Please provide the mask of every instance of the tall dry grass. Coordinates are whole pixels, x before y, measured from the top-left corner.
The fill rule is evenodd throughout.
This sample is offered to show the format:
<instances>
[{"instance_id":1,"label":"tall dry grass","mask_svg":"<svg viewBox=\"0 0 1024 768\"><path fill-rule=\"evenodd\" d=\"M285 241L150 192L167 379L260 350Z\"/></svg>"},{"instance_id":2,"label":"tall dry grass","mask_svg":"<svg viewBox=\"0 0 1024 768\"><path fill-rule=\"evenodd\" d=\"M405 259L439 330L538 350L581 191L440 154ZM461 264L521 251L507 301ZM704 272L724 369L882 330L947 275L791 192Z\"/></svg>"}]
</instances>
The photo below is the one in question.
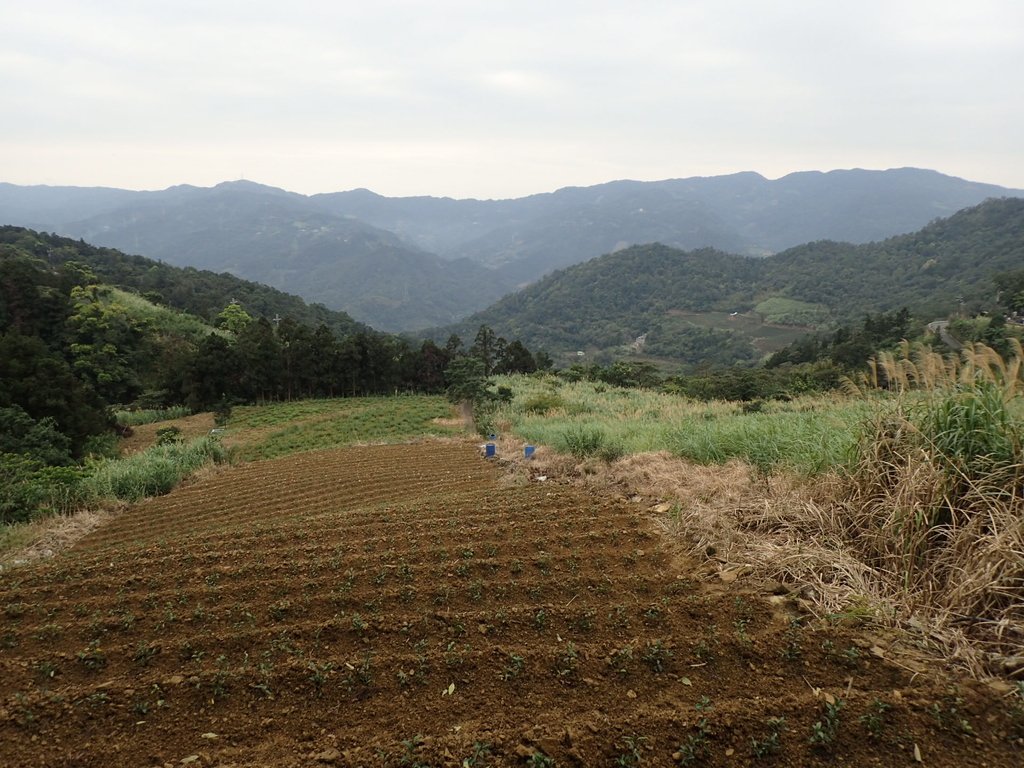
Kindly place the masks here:
<instances>
[{"instance_id":1,"label":"tall dry grass","mask_svg":"<svg viewBox=\"0 0 1024 768\"><path fill-rule=\"evenodd\" d=\"M878 356L871 374L904 393L893 410L877 415L861 442L859 462L845 479L833 506L842 513L829 515L846 545L873 573L876 587L897 620L927 625L931 638L979 672L1024 675L1024 426L1019 415L1023 386L1020 345L1015 342L1014 355L1007 360L983 344L962 351L959 357L942 357L927 349L904 347L900 355Z\"/></svg>"},{"instance_id":2,"label":"tall dry grass","mask_svg":"<svg viewBox=\"0 0 1024 768\"><path fill-rule=\"evenodd\" d=\"M977 675L994 674L1024 677L1024 465L1021 418L1022 370L1020 345L1008 360L981 344L962 351L960 356L944 357L928 349L906 345L899 352L878 355L861 387L882 385L899 393L892 406L880 408L865 428L857 450L858 459L851 469L835 475L829 489L820 485L800 498L768 499L762 520L775 516L765 542L750 541L749 553L762 567L793 581L816 585L819 604L830 610L843 610L842 602L874 606L876 620L913 628L933 649L964 664Z\"/></svg>"}]
</instances>

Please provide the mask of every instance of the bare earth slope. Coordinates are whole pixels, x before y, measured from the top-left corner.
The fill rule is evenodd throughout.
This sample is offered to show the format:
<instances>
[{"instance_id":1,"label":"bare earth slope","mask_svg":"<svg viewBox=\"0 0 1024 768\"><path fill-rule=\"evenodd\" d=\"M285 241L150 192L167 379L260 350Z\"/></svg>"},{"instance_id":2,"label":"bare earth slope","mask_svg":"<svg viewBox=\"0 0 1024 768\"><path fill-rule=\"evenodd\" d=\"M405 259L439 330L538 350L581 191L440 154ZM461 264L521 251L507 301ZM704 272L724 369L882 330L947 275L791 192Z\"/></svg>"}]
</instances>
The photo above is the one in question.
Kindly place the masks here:
<instances>
[{"instance_id":1,"label":"bare earth slope","mask_svg":"<svg viewBox=\"0 0 1024 768\"><path fill-rule=\"evenodd\" d=\"M466 444L428 442L312 453L225 469L167 496L134 506L63 555L4 574L0 591L0 766L318 765L847 765L1020 766L1024 715L1013 697L933 671L890 662L882 641L854 628L802 619L795 602L742 589L740 582L711 588L679 561L636 504L562 484L508 476Z\"/></svg>"}]
</instances>

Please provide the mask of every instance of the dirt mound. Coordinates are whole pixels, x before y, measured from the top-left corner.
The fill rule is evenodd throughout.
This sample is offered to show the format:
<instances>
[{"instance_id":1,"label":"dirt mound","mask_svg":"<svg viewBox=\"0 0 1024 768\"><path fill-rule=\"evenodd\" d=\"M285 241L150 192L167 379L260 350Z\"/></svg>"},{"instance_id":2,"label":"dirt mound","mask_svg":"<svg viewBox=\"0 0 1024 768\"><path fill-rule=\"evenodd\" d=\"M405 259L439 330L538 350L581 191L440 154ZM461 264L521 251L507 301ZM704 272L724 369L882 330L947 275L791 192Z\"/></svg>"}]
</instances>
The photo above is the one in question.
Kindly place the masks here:
<instances>
[{"instance_id":1,"label":"dirt mound","mask_svg":"<svg viewBox=\"0 0 1024 768\"><path fill-rule=\"evenodd\" d=\"M167 496L135 506L58 558L25 566L0 582L0 765L390 765L833 765L1020 765L1024 701L890 656L884 637L804 617L792 596L757 594L739 581L707 586L678 561L638 504L555 482L512 481L468 445L423 443L320 452L226 469Z\"/></svg>"}]
</instances>

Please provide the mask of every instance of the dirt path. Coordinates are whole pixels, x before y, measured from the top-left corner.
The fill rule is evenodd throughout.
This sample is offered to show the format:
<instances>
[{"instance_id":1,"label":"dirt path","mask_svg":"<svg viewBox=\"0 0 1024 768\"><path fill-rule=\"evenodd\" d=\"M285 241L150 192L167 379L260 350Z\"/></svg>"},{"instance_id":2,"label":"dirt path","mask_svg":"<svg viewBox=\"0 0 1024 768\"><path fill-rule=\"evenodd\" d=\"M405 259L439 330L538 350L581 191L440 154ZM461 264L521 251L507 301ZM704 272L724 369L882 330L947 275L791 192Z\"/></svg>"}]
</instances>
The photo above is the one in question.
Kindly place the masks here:
<instances>
[{"instance_id":1,"label":"dirt path","mask_svg":"<svg viewBox=\"0 0 1024 768\"><path fill-rule=\"evenodd\" d=\"M636 503L559 483L508 476L470 447L448 442L344 449L249 464L218 472L164 497L137 505L53 560L25 566L0 583L0 765L444 766L527 765L900 765L987 766L1020 766L1024 712L1009 695L889 658L884 638L804 618L790 597L760 594L741 581L708 586L677 559Z\"/></svg>"}]
</instances>

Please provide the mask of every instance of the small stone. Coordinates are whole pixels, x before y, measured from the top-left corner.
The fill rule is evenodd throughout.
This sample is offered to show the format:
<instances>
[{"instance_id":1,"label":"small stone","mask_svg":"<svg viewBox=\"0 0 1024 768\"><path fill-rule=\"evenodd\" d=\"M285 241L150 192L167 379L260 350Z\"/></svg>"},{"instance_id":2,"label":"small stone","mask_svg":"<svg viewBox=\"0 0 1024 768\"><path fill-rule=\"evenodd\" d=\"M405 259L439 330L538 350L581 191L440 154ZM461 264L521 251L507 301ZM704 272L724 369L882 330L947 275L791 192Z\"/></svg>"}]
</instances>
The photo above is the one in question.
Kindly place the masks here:
<instances>
[{"instance_id":1,"label":"small stone","mask_svg":"<svg viewBox=\"0 0 1024 768\"><path fill-rule=\"evenodd\" d=\"M200 757L197 753L184 758L179 761L179 764L188 765L199 761Z\"/></svg>"},{"instance_id":2,"label":"small stone","mask_svg":"<svg viewBox=\"0 0 1024 768\"><path fill-rule=\"evenodd\" d=\"M207 732L200 735L202 739L211 740L215 740L219 738L218 734L211 732Z\"/></svg>"},{"instance_id":3,"label":"small stone","mask_svg":"<svg viewBox=\"0 0 1024 768\"><path fill-rule=\"evenodd\" d=\"M627 698L634 699L637 697L637 696L636 692L631 689L629 690L628 690L626 694Z\"/></svg>"},{"instance_id":4,"label":"small stone","mask_svg":"<svg viewBox=\"0 0 1024 768\"><path fill-rule=\"evenodd\" d=\"M321 752L311 756L317 762L329 764L335 764L340 762L342 758L342 755L340 751L334 748L328 748Z\"/></svg>"}]
</instances>

